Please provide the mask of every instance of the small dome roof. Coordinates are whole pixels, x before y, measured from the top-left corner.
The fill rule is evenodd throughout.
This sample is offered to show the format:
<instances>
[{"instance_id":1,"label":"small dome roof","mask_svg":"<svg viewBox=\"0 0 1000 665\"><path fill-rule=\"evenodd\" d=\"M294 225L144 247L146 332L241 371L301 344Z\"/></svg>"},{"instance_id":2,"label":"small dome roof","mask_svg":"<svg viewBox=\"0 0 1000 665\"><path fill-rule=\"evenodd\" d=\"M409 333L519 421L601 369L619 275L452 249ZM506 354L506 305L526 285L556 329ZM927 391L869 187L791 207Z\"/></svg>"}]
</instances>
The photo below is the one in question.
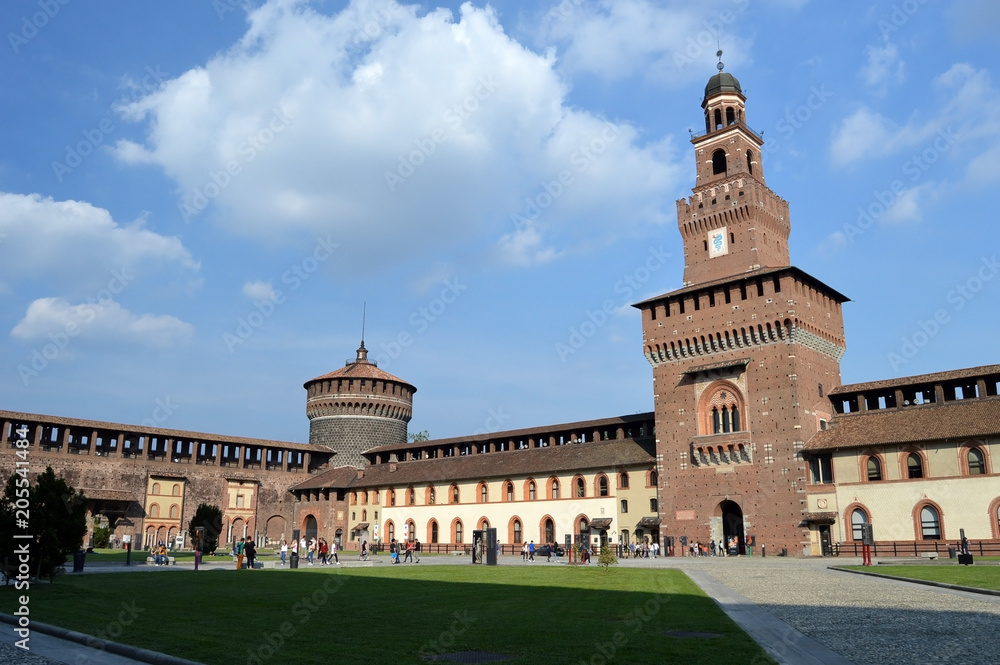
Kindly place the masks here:
<instances>
[{"instance_id":1,"label":"small dome roof","mask_svg":"<svg viewBox=\"0 0 1000 665\"><path fill-rule=\"evenodd\" d=\"M722 92L735 92L742 95L742 90L739 81L731 74L727 72L721 72L712 76L709 80L705 88L705 96L706 100L710 96Z\"/></svg>"}]
</instances>

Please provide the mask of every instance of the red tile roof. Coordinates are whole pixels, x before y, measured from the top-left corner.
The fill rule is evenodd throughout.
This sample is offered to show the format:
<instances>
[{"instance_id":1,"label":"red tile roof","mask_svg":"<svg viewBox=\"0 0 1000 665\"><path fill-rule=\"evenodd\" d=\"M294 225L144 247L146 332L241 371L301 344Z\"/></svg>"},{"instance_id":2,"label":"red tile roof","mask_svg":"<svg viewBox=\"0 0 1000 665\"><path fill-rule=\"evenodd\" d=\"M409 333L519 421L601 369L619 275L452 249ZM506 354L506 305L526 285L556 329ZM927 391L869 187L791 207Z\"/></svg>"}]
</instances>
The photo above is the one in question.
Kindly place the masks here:
<instances>
[{"instance_id":1,"label":"red tile roof","mask_svg":"<svg viewBox=\"0 0 1000 665\"><path fill-rule=\"evenodd\" d=\"M959 441L964 439L1000 435L1000 397L990 397L985 399L963 400L935 404L897 408L838 415L831 421L828 430L818 432L805 444L804 450L814 452L892 444L905 444L932 441Z\"/></svg>"}]
</instances>

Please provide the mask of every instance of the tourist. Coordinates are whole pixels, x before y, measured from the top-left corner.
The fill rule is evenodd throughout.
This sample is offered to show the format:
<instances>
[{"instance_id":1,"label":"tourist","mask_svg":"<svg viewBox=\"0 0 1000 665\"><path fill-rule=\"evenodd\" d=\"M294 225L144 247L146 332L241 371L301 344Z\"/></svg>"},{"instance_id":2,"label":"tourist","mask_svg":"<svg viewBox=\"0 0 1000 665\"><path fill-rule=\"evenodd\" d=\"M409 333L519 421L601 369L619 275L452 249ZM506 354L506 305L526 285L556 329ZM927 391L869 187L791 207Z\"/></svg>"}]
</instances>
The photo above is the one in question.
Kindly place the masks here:
<instances>
[{"instance_id":1,"label":"tourist","mask_svg":"<svg viewBox=\"0 0 1000 665\"><path fill-rule=\"evenodd\" d=\"M408 540L406 546L404 562L408 561L413 563L413 542Z\"/></svg>"},{"instance_id":2,"label":"tourist","mask_svg":"<svg viewBox=\"0 0 1000 665\"><path fill-rule=\"evenodd\" d=\"M534 556L535 548L533 540L529 542L528 549L528 560L532 562L534 561Z\"/></svg>"},{"instance_id":3,"label":"tourist","mask_svg":"<svg viewBox=\"0 0 1000 665\"><path fill-rule=\"evenodd\" d=\"M336 565L340 565L338 552L339 548L336 540L330 544L330 553L335 561Z\"/></svg>"},{"instance_id":4,"label":"tourist","mask_svg":"<svg viewBox=\"0 0 1000 665\"><path fill-rule=\"evenodd\" d=\"M244 546L244 551L247 558L247 565L248 569L254 569L256 554L255 542L251 539L247 539Z\"/></svg>"},{"instance_id":5,"label":"tourist","mask_svg":"<svg viewBox=\"0 0 1000 665\"><path fill-rule=\"evenodd\" d=\"M314 560L316 552L317 544L316 538L310 538L308 545L307 556L308 564L313 565Z\"/></svg>"},{"instance_id":6,"label":"tourist","mask_svg":"<svg viewBox=\"0 0 1000 665\"><path fill-rule=\"evenodd\" d=\"M318 551L321 565L328 565L328 559L329 547L327 543L324 538L319 538Z\"/></svg>"},{"instance_id":7,"label":"tourist","mask_svg":"<svg viewBox=\"0 0 1000 665\"><path fill-rule=\"evenodd\" d=\"M420 563L420 558L421 544L419 539L415 539L414 545L413 549L415 558L415 563Z\"/></svg>"},{"instance_id":8,"label":"tourist","mask_svg":"<svg viewBox=\"0 0 1000 665\"><path fill-rule=\"evenodd\" d=\"M287 542L284 538L281 543L280 552L280 558L281 564L283 567L286 563L286 555L288 551L288 546Z\"/></svg>"},{"instance_id":9,"label":"tourist","mask_svg":"<svg viewBox=\"0 0 1000 665\"><path fill-rule=\"evenodd\" d=\"M242 569L245 552L245 538L241 538L237 543L235 548L237 564L236 565L237 570Z\"/></svg>"},{"instance_id":10,"label":"tourist","mask_svg":"<svg viewBox=\"0 0 1000 665\"><path fill-rule=\"evenodd\" d=\"M359 560L364 561L368 561L368 541L362 541L360 553Z\"/></svg>"},{"instance_id":11,"label":"tourist","mask_svg":"<svg viewBox=\"0 0 1000 665\"><path fill-rule=\"evenodd\" d=\"M525 543L522 543L521 553L522 557L522 561L527 561L527 557L528 549L526 541Z\"/></svg>"}]
</instances>

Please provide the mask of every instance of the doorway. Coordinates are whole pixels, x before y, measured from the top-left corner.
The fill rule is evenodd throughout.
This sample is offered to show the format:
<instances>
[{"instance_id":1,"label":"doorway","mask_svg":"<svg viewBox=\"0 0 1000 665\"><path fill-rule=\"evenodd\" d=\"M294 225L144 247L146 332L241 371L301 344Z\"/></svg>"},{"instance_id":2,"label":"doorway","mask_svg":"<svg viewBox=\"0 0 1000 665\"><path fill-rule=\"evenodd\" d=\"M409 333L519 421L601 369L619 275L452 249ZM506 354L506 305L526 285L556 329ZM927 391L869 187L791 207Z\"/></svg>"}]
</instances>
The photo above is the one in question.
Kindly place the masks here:
<instances>
[{"instance_id":1,"label":"doorway","mask_svg":"<svg viewBox=\"0 0 1000 665\"><path fill-rule=\"evenodd\" d=\"M744 534L744 517L741 507L736 503L730 500L725 500L718 505L721 512L724 542L730 554L733 552L733 546L735 543L735 553L741 555L746 553L745 549Z\"/></svg>"}]
</instances>

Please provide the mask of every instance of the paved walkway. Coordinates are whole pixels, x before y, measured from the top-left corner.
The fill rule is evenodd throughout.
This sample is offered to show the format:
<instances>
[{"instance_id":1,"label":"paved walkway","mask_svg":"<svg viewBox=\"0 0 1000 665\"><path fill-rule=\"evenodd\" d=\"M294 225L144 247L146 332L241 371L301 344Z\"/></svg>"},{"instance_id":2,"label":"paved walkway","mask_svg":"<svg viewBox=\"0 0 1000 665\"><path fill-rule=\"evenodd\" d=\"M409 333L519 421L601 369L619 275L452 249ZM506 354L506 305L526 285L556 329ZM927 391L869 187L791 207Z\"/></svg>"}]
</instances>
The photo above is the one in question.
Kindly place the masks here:
<instances>
[{"instance_id":1,"label":"paved walkway","mask_svg":"<svg viewBox=\"0 0 1000 665\"><path fill-rule=\"evenodd\" d=\"M830 570L827 566L861 563L853 559L722 558L705 557L621 560L620 567L681 568L781 665L915 665L945 663L978 664L1000 663L1000 641L995 638L1000 619L1000 597L983 595ZM0 663L95 665L131 665L152 659L134 660L33 631L30 654L11 646L16 638L10 625L0 623ZM167 574L172 570L191 568L192 564L159 568L143 566L88 567L85 572L153 570ZM419 565L469 565L467 557L425 556ZM519 556L503 556L500 565L559 566L540 557L534 562L522 562ZM376 557L374 566L388 565L387 557ZM370 566L342 556L344 564ZM211 566L217 570L228 566Z\"/></svg>"}]
</instances>

